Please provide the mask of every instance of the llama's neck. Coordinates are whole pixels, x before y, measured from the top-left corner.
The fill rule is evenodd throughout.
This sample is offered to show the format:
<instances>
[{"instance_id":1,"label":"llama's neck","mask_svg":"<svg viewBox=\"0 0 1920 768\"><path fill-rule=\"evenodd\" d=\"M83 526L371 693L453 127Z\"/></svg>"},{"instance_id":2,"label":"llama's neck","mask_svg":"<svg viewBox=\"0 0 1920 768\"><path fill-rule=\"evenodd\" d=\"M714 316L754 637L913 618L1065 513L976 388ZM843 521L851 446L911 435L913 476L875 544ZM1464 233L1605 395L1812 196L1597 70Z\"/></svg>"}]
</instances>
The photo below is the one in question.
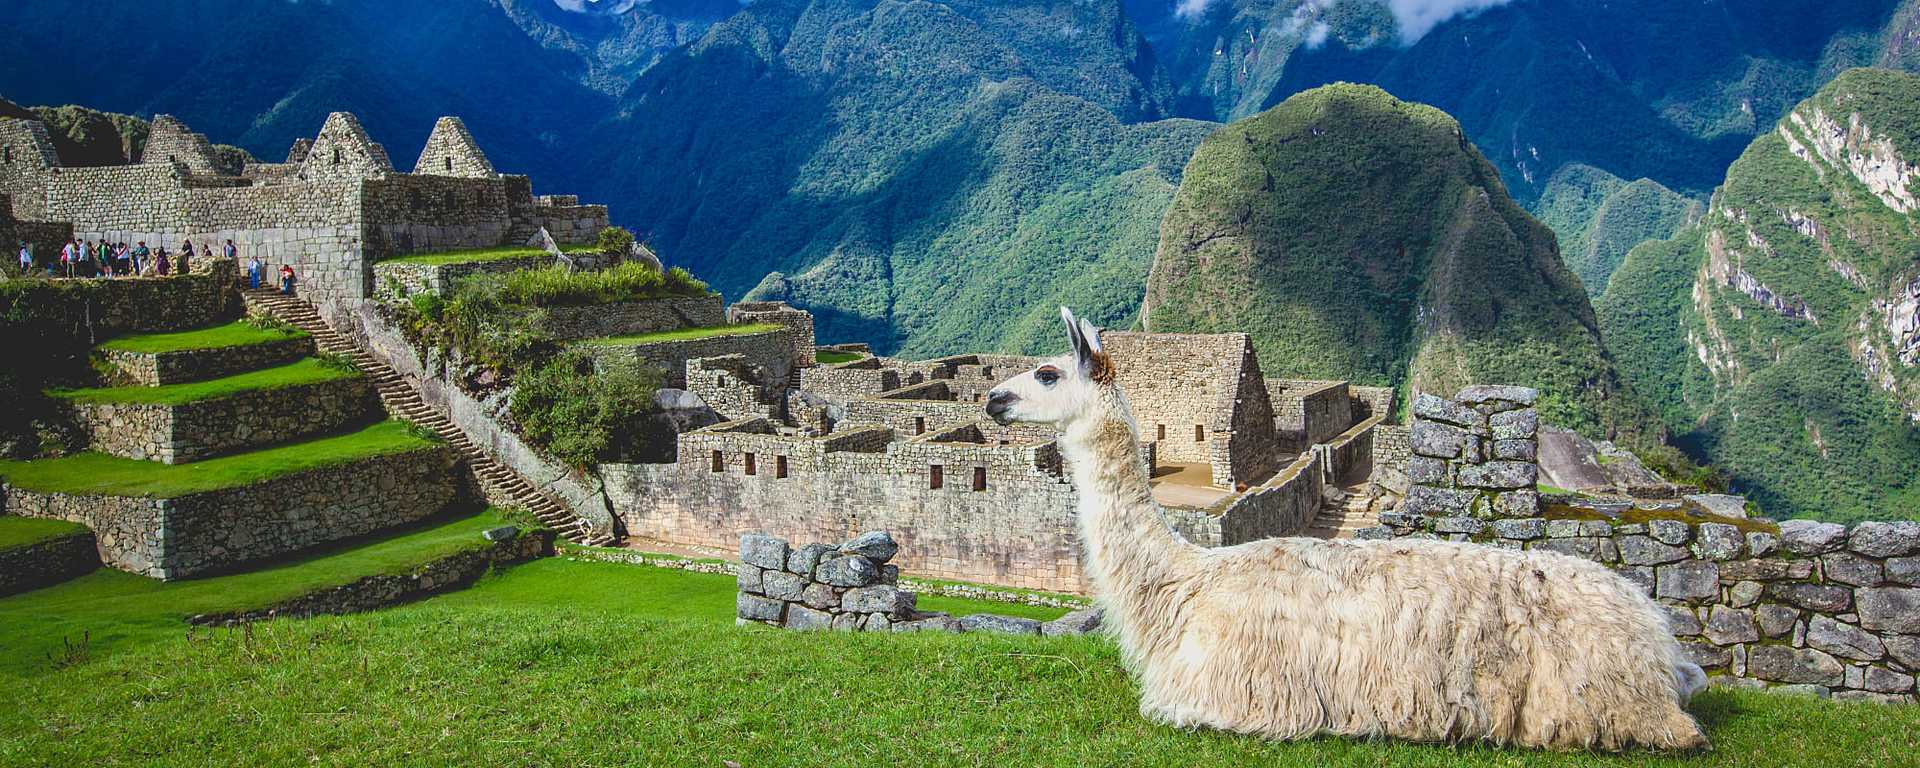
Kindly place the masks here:
<instances>
[{"instance_id":1,"label":"llama's neck","mask_svg":"<svg viewBox=\"0 0 1920 768\"><path fill-rule=\"evenodd\" d=\"M1145 610L1160 586L1167 583L1168 570L1181 567L1193 547L1169 528L1151 494L1134 424L1123 399L1113 392L1111 406L1068 425L1059 443L1070 467L1078 497L1078 525L1087 556L1087 569L1097 597L1112 611L1135 613Z\"/></svg>"}]
</instances>

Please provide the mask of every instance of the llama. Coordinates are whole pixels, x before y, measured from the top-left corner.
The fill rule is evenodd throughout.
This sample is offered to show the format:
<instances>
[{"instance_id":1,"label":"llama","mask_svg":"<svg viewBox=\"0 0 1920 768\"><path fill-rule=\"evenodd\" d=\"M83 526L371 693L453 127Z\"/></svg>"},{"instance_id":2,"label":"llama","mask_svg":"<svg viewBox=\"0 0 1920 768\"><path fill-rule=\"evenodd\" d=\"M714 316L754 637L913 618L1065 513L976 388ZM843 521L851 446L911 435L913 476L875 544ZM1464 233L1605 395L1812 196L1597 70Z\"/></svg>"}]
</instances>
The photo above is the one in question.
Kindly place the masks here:
<instances>
[{"instance_id":1,"label":"llama","mask_svg":"<svg viewBox=\"0 0 1920 768\"><path fill-rule=\"evenodd\" d=\"M1143 716L1179 727L1208 727L1281 739L1297 739L1320 733L1449 742L1469 740L1556 749L1645 747L1678 750L1707 747L1707 738L1682 706L1706 681L1699 667L1685 661L1659 607L1623 578L1598 564L1566 555L1438 541L1328 541L1283 537L1210 550L1189 543L1170 528L1152 499L1129 406L1113 383L1114 364L1102 350L1097 329L1062 309L1074 351L1001 383L988 396L986 410L997 421L1054 425L1079 495L1077 515L1091 584L1129 668L1140 682Z\"/></svg>"}]
</instances>

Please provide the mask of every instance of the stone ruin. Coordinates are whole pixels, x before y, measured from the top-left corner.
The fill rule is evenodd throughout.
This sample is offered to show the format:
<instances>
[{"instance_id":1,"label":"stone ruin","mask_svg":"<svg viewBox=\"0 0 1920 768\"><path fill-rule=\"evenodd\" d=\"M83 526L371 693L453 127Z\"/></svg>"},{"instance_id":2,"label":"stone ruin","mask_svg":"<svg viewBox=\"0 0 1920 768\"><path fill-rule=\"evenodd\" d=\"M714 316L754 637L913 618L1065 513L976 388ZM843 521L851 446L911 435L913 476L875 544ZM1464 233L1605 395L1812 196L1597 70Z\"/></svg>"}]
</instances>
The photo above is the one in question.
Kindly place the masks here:
<instances>
[{"instance_id":1,"label":"stone ruin","mask_svg":"<svg viewBox=\"0 0 1920 768\"><path fill-rule=\"evenodd\" d=\"M742 535L738 570L737 625L761 624L799 630L828 630L882 632L943 631L952 632L985 631L1034 635L1079 635L1099 628L1099 613L1091 609L1077 610L1051 622L992 614L974 614L957 618L942 613L917 610L915 593L899 587L899 567L888 563L900 549L889 533L876 531L865 533L839 545L813 544L793 548L784 540L758 534Z\"/></svg>"},{"instance_id":2,"label":"stone ruin","mask_svg":"<svg viewBox=\"0 0 1920 768\"><path fill-rule=\"evenodd\" d=\"M1406 473L1411 485L1400 512L1436 517L1525 518L1536 516L1539 504L1537 466L1539 419L1534 406L1539 391L1517 386L1477 385L1463 389L1451 400L1423 392L1412 403L1413 419L1409 434L1411 455L1407 460Z\"/></svg>"}]
</instances>

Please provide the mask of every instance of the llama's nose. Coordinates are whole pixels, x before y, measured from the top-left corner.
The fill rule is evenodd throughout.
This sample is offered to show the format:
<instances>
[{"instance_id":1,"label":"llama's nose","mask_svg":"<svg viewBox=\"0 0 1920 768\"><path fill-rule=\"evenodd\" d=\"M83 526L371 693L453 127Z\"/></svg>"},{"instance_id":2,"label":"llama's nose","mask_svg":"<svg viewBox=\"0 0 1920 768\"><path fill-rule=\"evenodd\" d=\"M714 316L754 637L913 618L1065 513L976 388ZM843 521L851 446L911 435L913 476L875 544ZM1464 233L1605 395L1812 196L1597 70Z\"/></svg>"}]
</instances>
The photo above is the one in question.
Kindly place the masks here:
<instances>
[{"instance_id":1,"label":"llama's nose","mask_svg":"<svg viewBox=\"0 0 1920 768\"><path fill-rule=\"evenodd\" d=\"M989 393L986 405L986 413L997 422L1004 424L1008 423L1007 413L1013 403L1019 398L1010 391L1000 390L994 390Z\"/></svg>"}]
</instances>

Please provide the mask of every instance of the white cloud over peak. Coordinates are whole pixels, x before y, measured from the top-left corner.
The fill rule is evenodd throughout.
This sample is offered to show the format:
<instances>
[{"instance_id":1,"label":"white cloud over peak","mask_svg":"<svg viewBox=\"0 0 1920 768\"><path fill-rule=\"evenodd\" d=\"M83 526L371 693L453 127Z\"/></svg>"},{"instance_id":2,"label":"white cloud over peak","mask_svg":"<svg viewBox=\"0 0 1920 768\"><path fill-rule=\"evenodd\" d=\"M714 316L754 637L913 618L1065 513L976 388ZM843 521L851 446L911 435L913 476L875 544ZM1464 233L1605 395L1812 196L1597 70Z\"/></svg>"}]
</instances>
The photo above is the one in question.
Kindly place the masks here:
<instances>
[{"instance_id":1,"label":"white cloud over peak","mask_svg":"<svg viewBox=\"0 0 1920 768\"><path fill-rule=\"evenodd\" d=\"M558 7L569 12L582 13L594 15L617 15L626 12L638 4L640 0L552 0Z\"/></svg>"},{"instance_id":2,"label":"white cloud over peak","mask_svg":"<svg viewBox=\"0 0 1920 768\"><path fill-rule=\"evenodd\" d=\"M1396 20L1403 44L1413 44L1439 24L1457 16L1471 15L1487 9L1507 4L1514 0L1387 0L1386 4Z\"/></svg>"}]
</instances>

